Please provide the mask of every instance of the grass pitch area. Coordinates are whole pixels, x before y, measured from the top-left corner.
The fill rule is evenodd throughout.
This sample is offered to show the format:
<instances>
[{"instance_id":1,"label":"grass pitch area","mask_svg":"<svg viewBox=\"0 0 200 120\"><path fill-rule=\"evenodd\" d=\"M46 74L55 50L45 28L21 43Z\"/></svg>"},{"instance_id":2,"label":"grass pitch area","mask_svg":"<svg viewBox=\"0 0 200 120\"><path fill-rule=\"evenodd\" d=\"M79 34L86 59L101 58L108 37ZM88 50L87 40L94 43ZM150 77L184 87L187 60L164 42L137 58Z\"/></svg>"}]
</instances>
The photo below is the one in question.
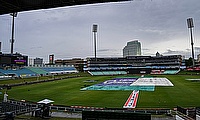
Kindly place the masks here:
<instances>
[{"instance_id":1,"label":"grass pitch area","mask_svg":"<svg viewBox=\"0 0 200 120\"><path fill-rule=\"evenodd\" d=\"M87 76L83 77L80 77L60 80L51 82L47 82L29 85L14 87L8 91L8 99L25 100L35 102L37 102L46 98L55 101L54 104L60 105L73 106L103 107L122 108L127 99L132 91L81 91L80 89L84 87L102 82L111 79L115 78L120 76ZM196 81L189 81L185 79L198 79L200 76L198 75L158 75L155 77L166 77L172 82L174 86L166 87L156 86L154 91L140 91L138 100L136 108L172 108L177 106L188 107L195 107L200 106L200 82ZM3 100L3 94L2 94L0 96ZM4 90L1 90L2 93L4 92Z\"/></svg>"}]
</instances>

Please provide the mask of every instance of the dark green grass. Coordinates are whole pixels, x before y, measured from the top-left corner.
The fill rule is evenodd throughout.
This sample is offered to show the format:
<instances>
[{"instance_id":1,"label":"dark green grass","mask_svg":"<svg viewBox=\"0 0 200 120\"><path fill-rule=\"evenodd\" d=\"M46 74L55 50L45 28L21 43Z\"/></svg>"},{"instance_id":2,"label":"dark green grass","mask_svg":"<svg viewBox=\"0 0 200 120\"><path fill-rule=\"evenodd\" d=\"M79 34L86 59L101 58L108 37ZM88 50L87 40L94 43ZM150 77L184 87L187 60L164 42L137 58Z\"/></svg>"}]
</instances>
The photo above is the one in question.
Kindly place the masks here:
<instances>
[{"instance_id":1,"label":"dark green grass","mask_svg":"<svg viewBox=\"0 0 200 120\"><path fill-rule=\"evenodd\" d=\"M85 76L87 77L82 77L66 79L52 82L47 82L38 84L28 85L24 86L14 87L10 90L8 90L8 94L10 99L25 100L35 102L39 101L46 98L55 101L54 104L60 105L73 106L80 105L80 106L103 107L122 108L127 99L132 91L79 91L82 87L94 84L110 79L117 77L118 76L98 76L94 77L90 76ZM156 77L167 77L174 85L174 87L156 87L154 92L140 91L137 106L137 108L172 108L177 106L190 107L200 106L200 82L196 82L185 80L190 78L200 78L200 76L194 75L164 75ZM84 82L87 80L94 80L97 82L90 82L92 83ZM3 95L0 95L2 100Z\"/></svg>"},{"instance_id":2,"label":"dark green grass","mask_svg":"<svg viewBox=\"0 0 200 120\"><path fill-rule=\"evenodd\" d=\"M186 79L191 78L199 78L200 76L181 75L167 75L169 76L165 76L174 84L174 87L156 87L155 91L153 92L140 91L140 93L137 107L153 107L158 108L156 107L167 108L172 108L177 106L190 107L200 106L200 82L194 82L186 80Z\"/></svg>"},{"instance_id":3,"label":"dark green grass","mask_svg":"<svg viewBox=\"0 0 200 120\"><path fill-rule=\"evenodd\" d=\"M81 77L63 80L61 81L48 82L44 83L29 85L25 86L15 87L8 91L9 97L10 99L25 100L35 102L37 102L43 99L47 98L52 100L55 101L54 104L65 105L69 106L80 105L84 106L105 107L121 107L126 100L127 97L130 93L130 91L80 91L80 89L86 85L96 84L97 83L103 81L107 79L110 79L110 77L104 77L100 76L102 77ZM90 79L98 81L97 82L91 83L85 83L84 81L88 80L92 80Z\"/></svg>"}]
</instances>

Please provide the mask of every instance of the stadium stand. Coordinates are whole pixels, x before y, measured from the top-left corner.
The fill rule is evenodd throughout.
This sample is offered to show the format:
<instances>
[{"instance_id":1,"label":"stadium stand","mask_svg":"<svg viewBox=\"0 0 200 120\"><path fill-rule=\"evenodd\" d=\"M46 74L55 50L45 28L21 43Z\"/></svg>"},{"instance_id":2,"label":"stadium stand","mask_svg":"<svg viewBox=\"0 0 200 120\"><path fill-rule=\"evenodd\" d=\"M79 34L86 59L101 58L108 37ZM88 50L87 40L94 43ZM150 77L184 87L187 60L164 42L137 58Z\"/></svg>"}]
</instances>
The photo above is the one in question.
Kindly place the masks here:
<instances>
[{"instance_id":1,"label":"stadium stand","mask_svg":"<svg viewBox=\"0 0 200 120\"><path fill-rule=\"evenodd\" d=\"M0 69L0 72L4 74L9 76L22 77L26 77L35 76L35 73L30 70L26 68L21 68L23 69L7 69L9 70Z\"/></svg>"},{"instance_id":2,"label":"stadium stand","mask_svg":"<svg viewBox=\"0 0 200 120\"><path fill-rule=\"evenodd\" d=\"M164 70L151 70L151 74L163 74L164 72Z\"/></svg>"},{"instance_id":3,"label":"stadium stand","mask_svg":"<svg viewBox=\"0 0 200 120\"><path fill-rule=\"evenodd\" d=\"M163 74L176 74L181 70L165 70Z\"/></svg>"},{"instance_id":4,"label":"stadium stand","mask_svg":"<svg viewBox=\"0 0 200 120\"><path fill-rule=\"evenodd\" d=\"M11 79L11 76L6 75L0 72L0 80L2 80Z\"/></svg>"},{"instance_id":5,"label":"stadium stand","mask_svg":"<svg viewBox=\"0 0 200 120\"><path fill-rule=\"evenodd\" d=\"M87 72L91 75L124 75L128 73L125 71L89 71Z\"/></svg>"},{"instance_id":6,"label":"stadium stand","mask_svg":"<svg viewBox=\"0 0 200 120\"><path fill-rule=\"evenodd\" d=\"M182 68L184 68L184 61L182 61L182 56L180 55L173 55L169 56L159 56L161 57L155 56L157 57L151 56L136 56L118 57L98 58L97 59L93 58L87 58L87 63L84 67L85 72L86 71L90 71L94 75L117 75L116 72L117 71L126 71L126 73L117 73L120 74L175 74ZM106 71L108 72L99 73L99 72L103 72L101 71ZM98 72L98 73L95 74L94 71Z\"/></svg>"},{"instance_id":7,"label":"stadium stand","mask_svg":"<svg viewBox=\"0 0 200 120\"><path fill-rule=\"evenodd\" d=\"M36 66L32 67L28 66L30 67L25 67L18 69L0 69L0 76L4 76L5 77L0 77L0 79L15 77L20 77L22 78L27 77L31 77L39 75L43 75L43 76L51 74L60 74L71 73L78 72L75 67L71 66L43 66L44 67L39 66L35 67Z\"/></svg>"},{"instance_id":8,"label":"stadium stand","mask_svg":"<svg viewBox=\"0 0 200 120\"><path fill-rule=\"evenodd\" d=\"M36 74L45 75L49 72L47 72L37 67L27 67L27 69L28 69L36 73Z\"/></svg>"},{"instance_id":9,"label":"stadium stand","mask_svg":"<svg viewBox=\"0 0 200 120\"><path fill-rule=\"evenodd\" d=\"M91 71L92 72L88 71L89 74L92 75L102 75L104 74L100 71L101 72L97 71L99 72Z\"/></svg>"},{"instance_id":10,"label":"stadium stand","mask_svg":"<svg viewBox=\"0 0 200 120\"><path fill-rule=\"evenodd\" d=\"M69 67L41 67L41 69L49 73L65 73L78 72L75 67L71 66L67 66Z\"/></svg>"},{"instance_id":11,"label":"stadium stand","mask_svg":"<svg viewBox=\"0 0 200 120\"><path fill-rule=\"evenodd\" d=\"M0 73L0 76L4 76L6 74Z\"/></svg>"},{"instance_id":12,"label":"stadium stand","mask_svg":"<svg viewBox=\"0 0 200 120\"><path fill-rule=\"evenodd\" d=\"M151 70L151 74L176 74L181 70Z\"/></svg>"}]
</instances>

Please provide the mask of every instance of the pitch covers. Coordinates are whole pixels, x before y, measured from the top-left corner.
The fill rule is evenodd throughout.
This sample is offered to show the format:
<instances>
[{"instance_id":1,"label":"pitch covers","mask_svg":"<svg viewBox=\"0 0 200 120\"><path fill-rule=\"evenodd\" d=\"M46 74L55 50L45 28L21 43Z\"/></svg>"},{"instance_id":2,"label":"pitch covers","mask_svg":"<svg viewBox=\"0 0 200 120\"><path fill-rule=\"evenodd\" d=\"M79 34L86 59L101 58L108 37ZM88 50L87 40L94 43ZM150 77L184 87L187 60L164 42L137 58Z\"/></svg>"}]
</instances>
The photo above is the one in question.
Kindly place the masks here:
<instances>
[{"instance_id":1,"label":"pitch covers","mask_svg":"<svg viewBox=\"0 0 200 120\"><path fill-rule=\"evenodd\" d=\"M124 108L135 108L136 106L139 93L139 91L138 90L134 90L130 95L123 107Z\"/></svg>"}]
</instances>

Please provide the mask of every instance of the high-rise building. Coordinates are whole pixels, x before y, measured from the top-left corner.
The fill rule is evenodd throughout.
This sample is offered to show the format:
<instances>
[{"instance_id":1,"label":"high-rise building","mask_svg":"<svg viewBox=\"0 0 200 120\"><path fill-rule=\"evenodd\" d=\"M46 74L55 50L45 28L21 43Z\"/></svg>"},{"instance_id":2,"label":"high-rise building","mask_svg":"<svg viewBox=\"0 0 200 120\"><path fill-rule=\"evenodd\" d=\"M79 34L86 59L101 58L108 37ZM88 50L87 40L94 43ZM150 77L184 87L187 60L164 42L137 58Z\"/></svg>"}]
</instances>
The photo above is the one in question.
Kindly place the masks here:
<instances>
[{"instance_id":1,"label":"high-rise building","mask_svg":"<svg viewBox=\"0 0 200 120\"><path fill-rule=\"evenodd\" d=\"M49 55L49 64L54 64L54 55L52 54L53 55Z\"/></svg>"},{"instance_id":2,"label":"high-rise building","mask_svg":"<svg viewBox=\"0 0 200 120\"><path fill-rule=\"evenodd\" d=\"M35 59L34 60L34 65L42 65L43 63L43 59L41 58L37 58Z\"/></svg>"},{"instance_id":3,"label":"high-rise building","mask_svg":"<svg viewBox=\"0 0 200 120\"><path fill-rule=\"evenodd\" d=\"M127 44L123 49L123 57L132 56L137 56L141 55L141 43L137 40L133 41L131 41L127 43Z\"/></svg>"},{"instance_id":4,"label":"high-rise building","mask_svg":"<svg viewBox=\"0 0 200 120\"><path fill-rule=\"evenodd\" d=\"M33 66L34 64L34 59L33 58L29 58L28 61L28 66Z\"/></svg>"}]
</instances>

